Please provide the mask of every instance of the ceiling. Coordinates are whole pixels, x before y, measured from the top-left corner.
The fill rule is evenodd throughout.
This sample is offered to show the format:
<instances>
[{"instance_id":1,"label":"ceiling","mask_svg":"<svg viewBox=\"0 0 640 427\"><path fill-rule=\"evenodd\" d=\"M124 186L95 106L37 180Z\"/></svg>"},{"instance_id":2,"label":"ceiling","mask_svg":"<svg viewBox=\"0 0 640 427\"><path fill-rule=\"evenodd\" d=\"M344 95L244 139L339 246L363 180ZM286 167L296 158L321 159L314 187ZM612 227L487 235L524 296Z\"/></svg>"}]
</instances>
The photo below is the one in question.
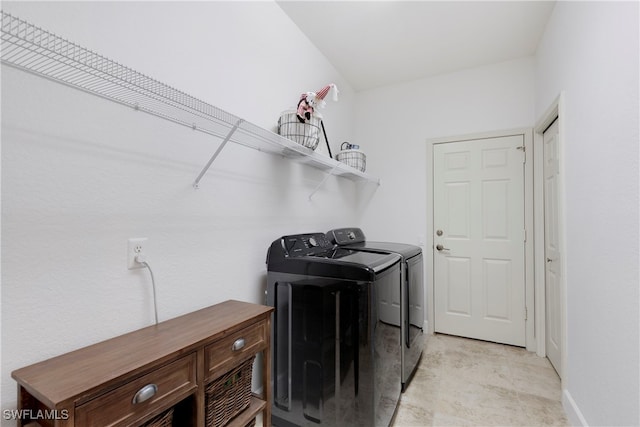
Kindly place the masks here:
<instances>
[{"instance_id":1,"label":"ceiling","mask_svg":"<svg viewBox=\"0 0 640 427\"><path fill-rule=\"evenodd\" d=\"M331 62L356 91L360 91L455 71L534 55L555 3L550 1L336 1L307 0L303 1L277 1L281 8Z\"/></svg>"}]
</instances>

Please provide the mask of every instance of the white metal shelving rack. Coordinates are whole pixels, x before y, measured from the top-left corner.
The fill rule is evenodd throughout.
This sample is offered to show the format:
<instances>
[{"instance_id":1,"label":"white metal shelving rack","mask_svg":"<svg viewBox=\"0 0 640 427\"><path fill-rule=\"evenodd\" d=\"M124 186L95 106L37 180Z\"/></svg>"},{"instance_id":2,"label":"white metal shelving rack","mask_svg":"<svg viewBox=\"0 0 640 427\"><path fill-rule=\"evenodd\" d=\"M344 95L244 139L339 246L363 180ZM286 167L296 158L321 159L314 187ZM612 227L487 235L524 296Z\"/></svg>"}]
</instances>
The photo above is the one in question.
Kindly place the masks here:
<instances>
[{"instance_id":1,"label":"white metal shelving rack","mask_svg":"<svg viewBox=\"0 0 640 427\"><path fill-rule=\"evenodd\" d=\"M194 187L198 188L199 183L213 162L229 141L264 152L285 157L325 171L325 178L312 193L310 197L321 187L329 176L336 175L355 181L379 183L378 179L335 160L324 156L285 138L127 67L2 11L1 44L1 57L2 63L84 91L216 137L223 140L194 182Z\"/></svg>"}]
</instances>

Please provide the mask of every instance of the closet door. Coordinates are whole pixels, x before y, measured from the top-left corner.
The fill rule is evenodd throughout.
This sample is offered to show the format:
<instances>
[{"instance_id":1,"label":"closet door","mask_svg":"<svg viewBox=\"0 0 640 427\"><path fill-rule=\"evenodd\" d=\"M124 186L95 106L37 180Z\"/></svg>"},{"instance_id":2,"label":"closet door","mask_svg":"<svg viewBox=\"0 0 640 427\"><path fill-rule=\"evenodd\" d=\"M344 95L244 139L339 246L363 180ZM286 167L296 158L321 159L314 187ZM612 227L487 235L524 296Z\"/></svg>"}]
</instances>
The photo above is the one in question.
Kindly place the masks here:
<instances>
[{"instance_id":1,"label":"closet door","mask_svg":"<svg viewBox=\"0 0 640 427\"><path fill-rule=\"evenodd\" d=\"M559 159L558 136L558 125L557 120L543 133L544 159L543 167L544 177L544 201L545 269L545 327L546 353L548 358L561 378L562 377L561 368L561 297L560 293L561 273L561 260L559 246L558 190Z\"/></svg>"}]
</instances>

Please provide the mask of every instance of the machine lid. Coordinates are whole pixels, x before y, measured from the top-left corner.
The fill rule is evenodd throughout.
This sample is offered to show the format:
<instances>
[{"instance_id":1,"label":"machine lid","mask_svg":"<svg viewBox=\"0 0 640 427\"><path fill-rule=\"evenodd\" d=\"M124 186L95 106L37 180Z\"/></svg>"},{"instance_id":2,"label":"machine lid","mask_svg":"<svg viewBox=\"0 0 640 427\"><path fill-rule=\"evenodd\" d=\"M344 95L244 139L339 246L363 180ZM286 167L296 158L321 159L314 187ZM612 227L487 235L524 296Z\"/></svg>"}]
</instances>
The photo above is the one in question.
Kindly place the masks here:
<instances>
[{"instance_id":1,"label":"machine lid","mask_svg":"<svg viewBox=\"0 0 640 427\"><path fill-rule=\"evenodd\" d=\"M386 253L396 253L401 255L406 259L422 254L422 249L418 246L408 244L389 242L376 242L366 240L364 233L360 228L354 227L342 228L332 230L326 233L326 237L330 242L341 246L347 248L366 251Z\"/></svg>"},{"instance_id":2,"label":"machine lid","mask_svg":"<svg viewBox=\"0 0 640 427\"><path fill-rule=\"evenodd\" d=\"M383 242L367 241L365 242L346 245L341 247L356 250L389 253L394 253L402 255L406 260L422 253L421 247L413 245L400 243L388 242Z\"/></svg>"},{"instance_id":3,"label":"machine lid","mask_svg":"<svg viewBox=\"0 0 640 427\"><path fill-rule=\"evenodd\" d=\"M341 247L337 247L332 251L325 254L319 254L314 256L324 258L334 263L347 263L361 266L372 270L376 273L383 271L400 260L399 256L392 254L387 254L371 252L366 252L348 249Z\"/></svg>"}]
</instances>

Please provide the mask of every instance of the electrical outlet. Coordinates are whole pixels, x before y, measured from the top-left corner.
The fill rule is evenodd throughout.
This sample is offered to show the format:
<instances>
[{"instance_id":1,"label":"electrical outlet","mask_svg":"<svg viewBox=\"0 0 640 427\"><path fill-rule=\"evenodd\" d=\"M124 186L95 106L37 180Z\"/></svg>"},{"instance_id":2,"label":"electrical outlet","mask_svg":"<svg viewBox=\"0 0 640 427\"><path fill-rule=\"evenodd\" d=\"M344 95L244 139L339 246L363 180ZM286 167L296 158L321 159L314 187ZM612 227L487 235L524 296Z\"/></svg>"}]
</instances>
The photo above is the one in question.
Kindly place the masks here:
<instances>
[{"instance_id":1,"label":"electrical outlet","mask_svg":"<svg viewBox=\"0 0 640 427\"><path fill-rule=\"evenodd\" d=\"M128 250L127 263L128 269L132 269L143 268L144 266L136 261L135 259L138 254L146 254L145 248L146 249L147 238L130 238L128 241Z\"/></svg>"}]
</instances>

